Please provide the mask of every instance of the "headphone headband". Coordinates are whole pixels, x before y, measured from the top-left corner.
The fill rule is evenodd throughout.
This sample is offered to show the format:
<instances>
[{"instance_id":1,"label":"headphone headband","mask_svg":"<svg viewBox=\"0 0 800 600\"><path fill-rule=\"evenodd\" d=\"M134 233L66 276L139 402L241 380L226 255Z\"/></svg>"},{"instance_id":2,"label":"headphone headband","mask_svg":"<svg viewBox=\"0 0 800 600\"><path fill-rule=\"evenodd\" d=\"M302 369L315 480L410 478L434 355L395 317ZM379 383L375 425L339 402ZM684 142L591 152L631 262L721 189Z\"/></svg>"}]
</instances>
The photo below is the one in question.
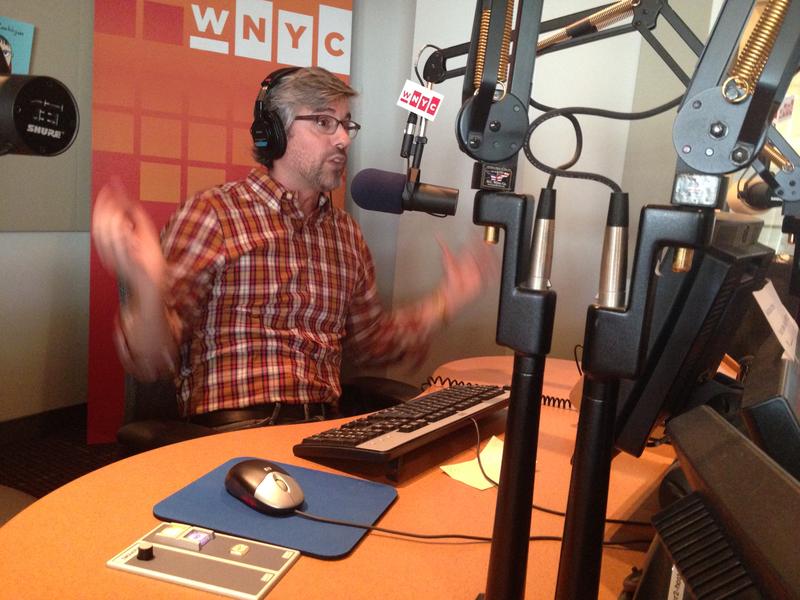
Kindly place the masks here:
<instances>
[{"instance_id":1,"label":"headphone headband","mask_svg":"<svg viewBox=\"0 0 800 600\"><path fill-rule=\"evenodd\" d=\"M273 87L283 78L299 70L301 67L285 67L276 70L266 76L260 85L265 93Z\"/></svg>"}]
</instances>

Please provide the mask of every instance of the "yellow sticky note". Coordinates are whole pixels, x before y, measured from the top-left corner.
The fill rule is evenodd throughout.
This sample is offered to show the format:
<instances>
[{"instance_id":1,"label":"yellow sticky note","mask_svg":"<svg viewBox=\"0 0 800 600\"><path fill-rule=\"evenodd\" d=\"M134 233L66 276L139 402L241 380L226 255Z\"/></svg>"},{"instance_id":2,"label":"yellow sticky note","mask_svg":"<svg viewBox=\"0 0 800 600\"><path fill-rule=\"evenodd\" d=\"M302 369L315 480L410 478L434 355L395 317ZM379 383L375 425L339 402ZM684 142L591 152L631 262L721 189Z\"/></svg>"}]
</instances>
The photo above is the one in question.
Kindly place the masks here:
<instances>
[{"instance_id":1,"label":"yellow sticky note","mask_svg":"<svg viewBox=\"0 0 800 600\"><path fill-rule=\"evenodd\" d=\"M481 471L477 458L468 461L449 465L444 465L440 467L444 472L454 479L478 489L484 490L494 486L488 481ZM481 463L487 476L495 482L499 481L502 460L503 446L503 441L493 435L480 453Z\"/></svg>"}]
</instances>

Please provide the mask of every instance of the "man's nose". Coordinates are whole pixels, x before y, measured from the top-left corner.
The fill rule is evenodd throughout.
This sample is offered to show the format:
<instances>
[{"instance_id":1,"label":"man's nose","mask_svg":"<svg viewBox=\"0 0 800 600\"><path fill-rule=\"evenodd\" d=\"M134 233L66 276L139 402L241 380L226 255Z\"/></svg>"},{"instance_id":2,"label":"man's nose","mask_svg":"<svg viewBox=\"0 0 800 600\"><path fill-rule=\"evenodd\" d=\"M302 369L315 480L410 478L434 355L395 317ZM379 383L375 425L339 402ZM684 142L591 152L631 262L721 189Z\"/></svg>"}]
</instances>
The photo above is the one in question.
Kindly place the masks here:
<instances>
[{"instance_id":1,"label":"man's nose","mask_svg":"<svg viewBox=\"0 0 800 600\"><path fill-rule=\"evenodd\" d=\"M347 148L351 144L352 140L342 124L340 123L333 135L334 135L335 143L336 147Z\"/></svg>"}]
</instances>

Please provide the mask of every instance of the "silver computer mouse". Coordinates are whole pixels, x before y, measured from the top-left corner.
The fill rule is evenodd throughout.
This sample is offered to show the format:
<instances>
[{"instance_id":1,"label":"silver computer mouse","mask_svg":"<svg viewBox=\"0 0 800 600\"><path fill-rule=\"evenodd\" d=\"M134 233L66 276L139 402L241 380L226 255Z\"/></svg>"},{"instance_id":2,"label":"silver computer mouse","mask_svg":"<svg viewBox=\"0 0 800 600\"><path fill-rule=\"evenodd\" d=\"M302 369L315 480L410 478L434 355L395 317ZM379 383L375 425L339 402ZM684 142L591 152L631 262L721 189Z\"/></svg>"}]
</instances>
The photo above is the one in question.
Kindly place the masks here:
<instances>
[{"instance_id":1,"label":"silver computer mouse","mask_svg":"<svg viewBox=\"0 0 800 600\"><path fill-rule=\"evenodd\" d=\"M226 475L225 482L226 490L233 496L256 510L269 514L283 514L290 513L304 502L304 493L298 482L282 468L276 464L263 459L247 459L233 465Z\"/></svg>"}]
</instances>

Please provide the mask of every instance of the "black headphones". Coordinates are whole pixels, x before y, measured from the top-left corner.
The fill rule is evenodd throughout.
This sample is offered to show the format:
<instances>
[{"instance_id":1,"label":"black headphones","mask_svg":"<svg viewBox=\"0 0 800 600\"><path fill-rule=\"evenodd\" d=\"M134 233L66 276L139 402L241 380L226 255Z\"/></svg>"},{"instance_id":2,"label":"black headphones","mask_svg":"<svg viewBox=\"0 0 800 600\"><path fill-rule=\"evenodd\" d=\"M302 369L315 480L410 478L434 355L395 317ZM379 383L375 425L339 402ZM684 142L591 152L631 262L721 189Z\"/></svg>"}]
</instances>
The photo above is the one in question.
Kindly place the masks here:
<instances>
[{"instance_id":1,"label":"black headphones","mask_svg":"<svg viewBox=\"0 0 800 600\"><path fill-rule=\"evenodd\" d=\"M251 127L251 135L255 146L262 157L267 160L274 160L279 158L285 153L287 140L284 126L277 112L266 109L267 94L276 86L281 79L299 70L301 67L285 67L272 72L262 81L260 90L254 106L254 120Z\"/></svg>"}]
</instances>

